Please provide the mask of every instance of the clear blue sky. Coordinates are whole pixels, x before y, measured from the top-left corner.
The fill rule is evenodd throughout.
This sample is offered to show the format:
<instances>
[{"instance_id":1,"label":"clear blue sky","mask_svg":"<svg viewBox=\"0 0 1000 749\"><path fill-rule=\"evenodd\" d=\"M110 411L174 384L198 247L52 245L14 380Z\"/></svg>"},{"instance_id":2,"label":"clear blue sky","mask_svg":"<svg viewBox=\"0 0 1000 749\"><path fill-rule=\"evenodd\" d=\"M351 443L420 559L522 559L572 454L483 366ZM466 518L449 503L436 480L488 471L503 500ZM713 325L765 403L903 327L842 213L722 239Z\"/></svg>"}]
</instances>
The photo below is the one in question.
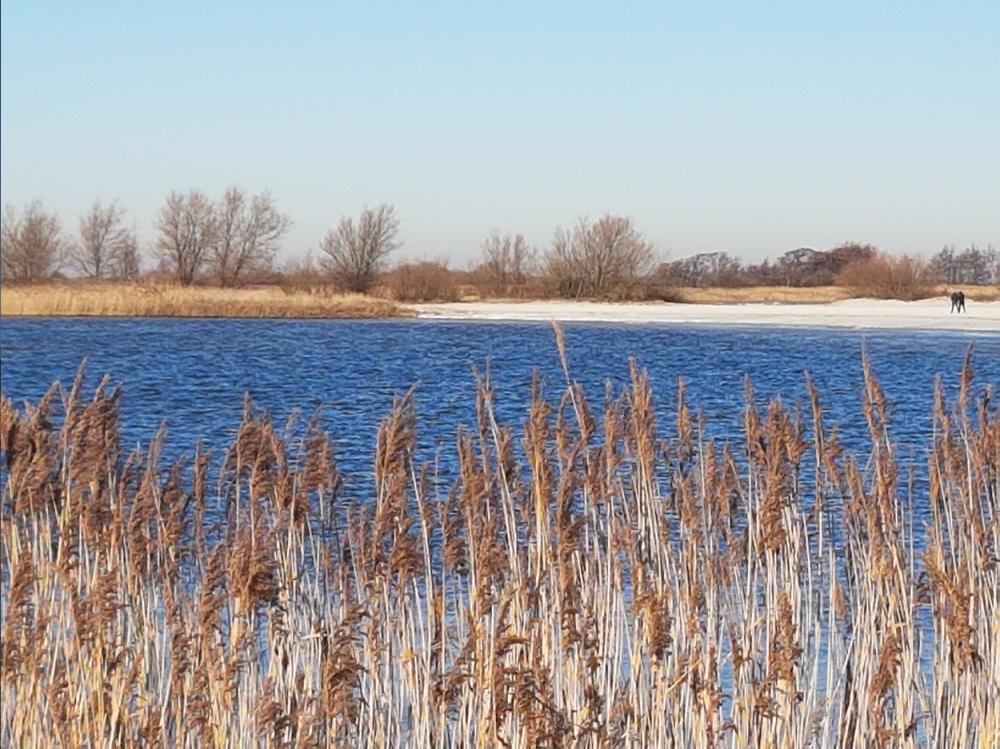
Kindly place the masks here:
<instances>
[{"instance_id":1,"label":"clear blue sky","mask_svg":"<svg viewBox=\"0 0 1000 749\"><path fill-rule=\"evenodd\" d=\"M546 245L556 227L609 211L630 214L663 254L679 257L705 250L727 250L755 260L804 245L823 249L848 239L872 242L896 252L931 253L948 244L1000 242L1000 2L734 3L522 3L108 3L4 2L0 77L2 200L17 204L40 197L71 229L94 198L119 199L147 242L159 206L169 191L199 188L217 196L231 182L252 190L269 189L296 222L282 256L305 254L340 216L383 201L397 206L405 256L441 256L460 266L477 254L479 241L491 228L524 232L532 243Z\"/></svg>"}]
</instances>

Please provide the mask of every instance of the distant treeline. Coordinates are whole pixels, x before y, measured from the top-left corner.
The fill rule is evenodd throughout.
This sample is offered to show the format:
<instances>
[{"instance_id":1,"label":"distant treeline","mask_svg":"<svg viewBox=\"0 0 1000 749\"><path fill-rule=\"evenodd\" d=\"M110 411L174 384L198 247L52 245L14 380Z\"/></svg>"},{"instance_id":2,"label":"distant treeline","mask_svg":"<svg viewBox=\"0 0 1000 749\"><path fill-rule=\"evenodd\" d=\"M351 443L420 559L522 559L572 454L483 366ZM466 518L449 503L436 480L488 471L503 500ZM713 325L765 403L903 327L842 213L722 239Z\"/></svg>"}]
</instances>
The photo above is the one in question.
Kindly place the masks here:
<instances>
[{"instance_id":1,"label":"distant treeline","mask_svg":"<svg viewBox=\"0 0 1000 749\"><path fill-rule=\"evenodd\" d=\"M120 204L96 202L80 220L76 232L66 232L58 216L36 201L20 208L8 205L4 211L0 257L4 282L34 282L61 277L127 280L149 277L185 285L200 284L228 287L267 283L383 294L403 301L453 299L468 293L489 296L633 299L672 299L672 290L680 287L847 286L867 295L913 298L931 294L936 284L967 285L1000 284L1000 253L992 246L946 247L929 259L891 255L872 245L852 241L824 251L801 247L759 263L750 263L726 252L708 252L666 262L627 216L606 215L595 221L581 220L570 230L558 229L548 247L532 248L521 234L493 232L481 242L479 257L468 270L456 270L443 259L391 263L398 247L399 222L391 205L366 208L356 217L344 217L317 243L316 252L277 269L274 258L293 223L268 192L253 195L232 186L216 201L198 190L169 194L154 223L155 238L146 249L140 246L135 227Z\"/></svg>"}]
</instances>

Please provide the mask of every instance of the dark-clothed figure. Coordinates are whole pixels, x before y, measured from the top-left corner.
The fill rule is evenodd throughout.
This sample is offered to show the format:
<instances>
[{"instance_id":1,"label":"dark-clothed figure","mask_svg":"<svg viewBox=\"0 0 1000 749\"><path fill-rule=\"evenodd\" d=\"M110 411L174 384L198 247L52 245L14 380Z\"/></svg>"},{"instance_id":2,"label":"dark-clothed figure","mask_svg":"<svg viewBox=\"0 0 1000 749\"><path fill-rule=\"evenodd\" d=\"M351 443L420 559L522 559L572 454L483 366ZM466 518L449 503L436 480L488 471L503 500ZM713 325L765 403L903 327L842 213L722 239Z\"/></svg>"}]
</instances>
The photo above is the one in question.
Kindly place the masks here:
<instances>
[{"instance_id":1,"label":"dark-clothed figure","mask_svg":"<svg viewBox=\"0 0 1000 749\"><path fill-rule=\"evenodd\" d=\"M965 312L965 294L961 291L956 291L951 294L951 314L957 311L961 313Z\"/></svg>"}]
</instances>

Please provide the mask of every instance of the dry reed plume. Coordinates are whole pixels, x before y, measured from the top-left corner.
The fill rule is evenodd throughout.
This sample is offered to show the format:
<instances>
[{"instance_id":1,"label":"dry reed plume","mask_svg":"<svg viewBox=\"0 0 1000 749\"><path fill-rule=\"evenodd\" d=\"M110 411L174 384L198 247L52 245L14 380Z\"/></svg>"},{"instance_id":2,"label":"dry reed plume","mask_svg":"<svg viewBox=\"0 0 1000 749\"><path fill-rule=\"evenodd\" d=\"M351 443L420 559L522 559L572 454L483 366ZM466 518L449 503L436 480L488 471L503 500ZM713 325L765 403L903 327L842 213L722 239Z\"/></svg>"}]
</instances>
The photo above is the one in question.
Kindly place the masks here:
<instances>
[{"instance_id":1,"label":"dry reed plume","mask_svg":"<svg viewBox=\"0 0 1000 749\"><path fill-rule=\"evenodd\" d=\"M242 426L226 454L200 453L175 466L161 466L162 433L142 455L120 452L118 392L104 383L87 399L78 382L20 410L3 398L2 658L0 723L4 746L372 746L993 747L1000 732L1000 616L997 556L1000 551L1000 417L986 395L978 397L968 361L955 404L937 392L929 457L929 528L914 529L911 498L891 439L887 399L866 362L862 413L871 431L870 455L846 456L814 390L806 414L775 401L761 410L748 384L743 438L731 446L707 441L680 385L673 423L658 424L648 377L634 365L630 385L595 410L566 368L566 387L552 399L537 385L522 433L497 421L490 381L479 381L477 424L456 440L459 479L447 496L434 495L428 469L415 463L416 425L412 395L401 399L378 431L371 502L346 503L329 438L314 425L293 441L247 404Z\"/></svg>"},{"instance_id":2,"label":"dry reed plume","mask_svg":"<svg viewBox=\"0 0 1000 749\"><path fill-rule=\"evenodd\" d=\"M406 311L391 301L358 294L327 293L321 290L285 289L278 287L221 288L119 283L69 283L57 284L5 285L0 296L0 314L9 316L179 317L276 318L378 318L404 315Z\"/></svg>"}]
</instances>

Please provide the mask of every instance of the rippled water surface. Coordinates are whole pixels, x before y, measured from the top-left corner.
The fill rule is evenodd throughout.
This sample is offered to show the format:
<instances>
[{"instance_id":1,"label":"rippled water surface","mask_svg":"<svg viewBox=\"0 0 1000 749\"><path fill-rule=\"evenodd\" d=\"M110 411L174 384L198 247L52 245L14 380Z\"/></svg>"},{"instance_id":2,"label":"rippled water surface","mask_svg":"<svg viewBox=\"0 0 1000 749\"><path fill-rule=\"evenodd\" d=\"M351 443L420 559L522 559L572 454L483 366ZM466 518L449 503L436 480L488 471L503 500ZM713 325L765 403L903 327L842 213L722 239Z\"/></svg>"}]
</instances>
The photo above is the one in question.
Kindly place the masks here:
<instances>
[{"instance_id":1,"label":"rippled water surface","mask_svg":"<svg viewBox=\"0 0 1000 749\"><path fill-rule=\"evenodd\" d=\"M308 418L321 408L338 451L338 462L348 475L348 492L362 493L378 423L390 409L394 397L416 383L423 457L450 456L457 424L473 425L475 414L475 367L490 368L502 420L517 427L524 422L533 369L538 369L553 398L564 382L550 325L534 323L452 323L428 321L40 320L3 320L0 324L0 358L3 392L17 401L38 399L54 380L71 381L82 360L86 358L91 385L105 372L123 386L124 437L132 445L148 441L162 421L167 423L171 458L191 451L199 440L222 450L239 424L244 392L280 424L296 409ZM805 371L812 372L832 423L838 425L849 450L867 451L861 410L861 349L866 346L893 407L894 433L905 454L919 463L930 436L930 412L936 375L953 392L965 352L974 343L978 391L1000 381L1000 335L971 336L957 333L888 332L687 326L568 324L565 328L573 374L598 408L608 382L617 390L627 381L629 356L650 371L665 432L671 432L678 378L687 380L690 404L701 407L711 436L738 441L745 375L749 376L762 401L780 394L787 403L805 402Z\"/></svg>"}]
</instances>

